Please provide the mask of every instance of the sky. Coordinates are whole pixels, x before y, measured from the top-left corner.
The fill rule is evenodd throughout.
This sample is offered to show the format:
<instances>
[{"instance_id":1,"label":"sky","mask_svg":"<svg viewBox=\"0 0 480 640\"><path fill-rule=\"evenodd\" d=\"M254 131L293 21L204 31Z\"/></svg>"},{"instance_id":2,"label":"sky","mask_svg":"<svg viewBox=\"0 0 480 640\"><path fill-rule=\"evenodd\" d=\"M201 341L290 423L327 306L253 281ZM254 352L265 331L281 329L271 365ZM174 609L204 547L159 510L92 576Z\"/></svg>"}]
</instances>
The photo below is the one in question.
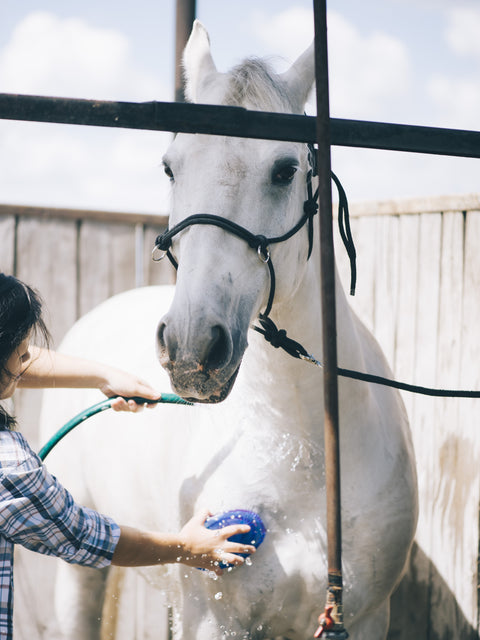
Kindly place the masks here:
<instances>
[{"instance_id":1,"label":"sky","mask_svg":"<svg viewBox=\"0 0 480 640\"><path fill-rule=\"evenodd\" d=\"M329 0L328 4L328 29L330 112L332 117L466 129L480 130L480 0ZM175 0L138 0L134 3L121 0L0 0L0 92L96 99L137 101L152 100L172 101L174 94L174 62ZM0 204L66 207L146 213L168 213L169 182L162 172L161 159L171 139L171 133L134 131L78 126L0 121ZM313 37L312 0L244 0L240 3L223 0L197 0L197 16L209 31L214 59L219 70L226 71L247 56L267 56L278 70L284 70L308 47ZM480 160L334 147L332 151L332 167L343 183L350 202L475 193L480 193ZM314 98L307 111L314 113Z\"/></svg>"}]
</instances>

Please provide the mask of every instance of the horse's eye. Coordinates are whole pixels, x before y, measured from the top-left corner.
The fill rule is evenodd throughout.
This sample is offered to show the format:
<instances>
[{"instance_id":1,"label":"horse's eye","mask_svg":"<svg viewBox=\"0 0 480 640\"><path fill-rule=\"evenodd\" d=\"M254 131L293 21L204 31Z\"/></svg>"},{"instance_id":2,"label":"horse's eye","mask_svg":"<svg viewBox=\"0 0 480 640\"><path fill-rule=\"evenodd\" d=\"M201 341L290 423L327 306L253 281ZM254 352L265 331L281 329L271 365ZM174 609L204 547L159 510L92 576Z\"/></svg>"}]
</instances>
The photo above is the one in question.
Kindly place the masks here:
<instances>
[{"instance_id":1,"label":"horse's eye","mask_svg":"<svg viewBox=\"0 0 480 640\"><path fill-rule=\"evenodd\" d=\"M174 179L174 175L169 165L165 164L164 165L164 171L165 173L170 179L172 182Z\"/></svg>"},{"instance_id":2,"label":"horse's eye","mask_svg":"<svg viewBox=\"0 0 480 640\"><path fill-rule=\"evenodd\" d=\"M281 167L274 170L272 176L272 180L273 184L282 185L288 184L292 181L295 174L297 170L296 166L289 164Z\"/></svg>"}]
</instances>

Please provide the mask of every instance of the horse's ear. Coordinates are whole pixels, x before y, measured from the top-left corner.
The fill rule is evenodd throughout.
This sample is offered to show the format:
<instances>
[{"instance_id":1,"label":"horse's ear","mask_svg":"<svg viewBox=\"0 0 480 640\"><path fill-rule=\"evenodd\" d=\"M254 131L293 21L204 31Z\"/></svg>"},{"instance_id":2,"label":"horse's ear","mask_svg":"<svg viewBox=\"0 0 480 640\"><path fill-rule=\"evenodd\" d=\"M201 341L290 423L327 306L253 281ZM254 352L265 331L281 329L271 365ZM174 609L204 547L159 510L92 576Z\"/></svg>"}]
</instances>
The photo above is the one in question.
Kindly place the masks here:
<instances>
[{"instance_id":1,"label":"horse's ear","mask_svg":"<svg viewBox=\"0 0 480 640\"><path fill-rule=\"evenodd\" d=\"M185 90L187 99L192 102L200 102L202 91L205 87L218 73L210 51L210 42L208 32L200 21L195 19L191 33L183 54L183 62L186 85Z\"/></svg>"},{"instance_id":2,"label":"horse's ear","mask_svg":"<svg viewBox=\"0 0 480 640\"><path fill-rule=\"evenodd\" d=\"M314 42L308 49L301 55L285 73L280 74L287 87L288 93L296 112L302 113L315 80Z\"/></svg>"}]
</instances>

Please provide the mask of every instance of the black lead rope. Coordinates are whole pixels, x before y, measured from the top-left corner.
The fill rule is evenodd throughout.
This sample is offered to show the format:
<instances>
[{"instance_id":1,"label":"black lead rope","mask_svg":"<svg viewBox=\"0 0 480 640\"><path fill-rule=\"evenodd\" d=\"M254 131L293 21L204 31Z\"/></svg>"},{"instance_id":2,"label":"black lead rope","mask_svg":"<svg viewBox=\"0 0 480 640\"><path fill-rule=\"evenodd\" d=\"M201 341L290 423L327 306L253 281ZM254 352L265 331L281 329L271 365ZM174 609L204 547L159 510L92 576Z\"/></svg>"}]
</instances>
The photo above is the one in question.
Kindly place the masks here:
<instances>
[{"instance_id":1,"label":"black lead rope","mask_svg":"<svg viewBox=\"0 0 480 640\"><path fill-rule=\"evenodd\" d=\"M347 197L342 185L336 175L332 171L331 176L337 188L339 196L338 213L338 222L340 234L348 255L350 263L351 280L350 283L350 295L355 296L356 280L357 275L356 268L356 252L351 232L349 216L348 202Z\"/></svg>"},{"instance_id":2,"label":"black lead rope","mask_svg":"<svg viewBox=\"0 0 480 640\"><path fill-rule=\"evenodd\" d=\"M379 384L414 393L437 397L468 398L480 398L480 391L458 390L430 388L421 386L413 385L389 379L383 377L338 367L337 370L338 375L371 383Z\"/></svg>"},{"instance_id":3,"label":"black lead rope","mask_svg":"<svg viewBox=\"0 0 480 640\"><path fill-rule=\"evenodd\" d=\"M338 208L338 223L340 235L348 255L350 264L351 279L350 280L350 295L354 296L355 294L357 273L356 268L356 252L350 227L349 210L346 193L338 177L331 171L331 176L337 188L339 197ZM313 143L307 144L308 152L308 159L311 167L313 176L318 176L318 165L317 160L318 156L317 149Z\"/></svg>"}]
</instances>

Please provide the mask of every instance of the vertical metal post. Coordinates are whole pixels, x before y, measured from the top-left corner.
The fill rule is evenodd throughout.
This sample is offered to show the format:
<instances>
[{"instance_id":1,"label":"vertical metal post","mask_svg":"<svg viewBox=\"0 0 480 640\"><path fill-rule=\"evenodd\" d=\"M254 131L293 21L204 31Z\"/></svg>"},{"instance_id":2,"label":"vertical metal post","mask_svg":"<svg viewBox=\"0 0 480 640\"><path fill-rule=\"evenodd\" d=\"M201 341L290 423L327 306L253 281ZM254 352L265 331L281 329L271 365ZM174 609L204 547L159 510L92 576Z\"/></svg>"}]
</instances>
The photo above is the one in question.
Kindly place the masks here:
<instances>
[{"instance_id":1,"label":"vertical metal post","mask_svg":"<svg viewBox=\"0 0 480 640\"><path fill-rule=\"evenodd\" d=\"M319 618L320 626L316 635L338 639L348 637L343 626L341 543L340 461L339 448L339 423L338 400L335 283L335 267L333 235L331 179L330 125L328 72L326 0L313 0L314 12L315 40L316 91L317 105L316 132L318 148L319 200L320 206L321 286L324 380L325 458L326 478L328 571L328 586L325 613Z\"/></svg>"},{"instance_id":2,"label":"vertical metal post","mask_svg":"<svg viewBox=\"0 0 480 640\"><path fill-rule=\"evenodd\" d=\"M196 0L177 0L176 5L176 29L175 52L175 102L185 102L184 87L182 69L182 54L191 31L192 26L196 16Z\"/></svg>"}]
</instances>

